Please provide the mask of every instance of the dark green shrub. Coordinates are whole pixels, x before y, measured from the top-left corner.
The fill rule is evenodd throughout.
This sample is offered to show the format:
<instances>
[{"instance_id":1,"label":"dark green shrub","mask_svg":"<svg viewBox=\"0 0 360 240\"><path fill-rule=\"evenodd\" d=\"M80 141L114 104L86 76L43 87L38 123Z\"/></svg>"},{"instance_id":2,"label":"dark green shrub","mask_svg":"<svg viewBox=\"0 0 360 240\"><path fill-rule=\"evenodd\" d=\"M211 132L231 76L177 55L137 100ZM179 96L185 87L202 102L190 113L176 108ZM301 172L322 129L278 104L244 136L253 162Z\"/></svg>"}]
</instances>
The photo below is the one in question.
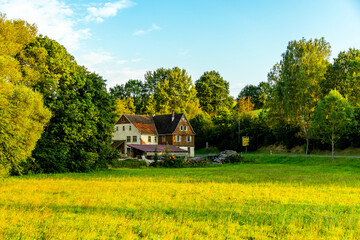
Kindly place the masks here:
<instances>
[{"instance_id":1,"label":"dark green shrub","mask_svg":"<svg viewBox=\"0 0 360 240\"><path fill-rule=\"evenodd\" d=\"M249 158L245 158L240 155L241 154L235 154L237 155L232 155L228 157L223 161L222 162L223 164L228 163L254 163L256 162L255 159Z\"/></svg>"},{"instance_id":2,"label":"dark green shrub","mask_svg":"<svg viewBox=\"0 0 360 240\"><path fill-rule=\"evenodd\" d=\"M158 162L157 166L161 167L170 168L179 168L184 167L185 161L185 159L183 158L176 158L175 156L171 156L169 157L164 158L164 160L160 162Z\"/></svg>"},{"instance_id":3,"label":"dark green shrub","mask_svg":"<svg viewBox=\"0 0 360 240\"><path fill-rule=\"evenodd\" d=\"M203 167L211 165L213 163L207 158L203 159L205 160L198 160L190 159L186 161L185 161L184 165L187 167Z\"/></svg>"},{"instance_id":4,"label":"dark green shrub","mask_svg":"<svg viewBox=\"0 0 360 240\"><path fill-rule=\"evenodd\" d=\"M110 164L112 168L144 168L148 166L146 162L147 161L135 159L127 159L125 160L112 160Z\"/></svg>"}]
</instances>

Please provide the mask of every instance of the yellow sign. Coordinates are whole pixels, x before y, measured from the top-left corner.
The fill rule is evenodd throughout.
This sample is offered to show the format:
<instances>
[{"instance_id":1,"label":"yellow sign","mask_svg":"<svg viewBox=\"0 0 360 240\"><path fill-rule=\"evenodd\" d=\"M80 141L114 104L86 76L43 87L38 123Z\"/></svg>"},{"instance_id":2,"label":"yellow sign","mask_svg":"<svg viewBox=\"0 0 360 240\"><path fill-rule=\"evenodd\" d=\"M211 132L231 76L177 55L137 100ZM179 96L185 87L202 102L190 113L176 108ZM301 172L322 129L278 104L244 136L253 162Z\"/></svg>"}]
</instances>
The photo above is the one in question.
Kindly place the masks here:
<instances>
[{"instance_id":1,"label":"yellow sign","mask_svg":"<svg viewBox=\"0 0 360 240\"><path fill-rule=\"evenodd\" d=\"M248 146L249 144L249 137L247 136L243 136L242 139L242 145L244 146Z\"/></svg>"}]
</instances>

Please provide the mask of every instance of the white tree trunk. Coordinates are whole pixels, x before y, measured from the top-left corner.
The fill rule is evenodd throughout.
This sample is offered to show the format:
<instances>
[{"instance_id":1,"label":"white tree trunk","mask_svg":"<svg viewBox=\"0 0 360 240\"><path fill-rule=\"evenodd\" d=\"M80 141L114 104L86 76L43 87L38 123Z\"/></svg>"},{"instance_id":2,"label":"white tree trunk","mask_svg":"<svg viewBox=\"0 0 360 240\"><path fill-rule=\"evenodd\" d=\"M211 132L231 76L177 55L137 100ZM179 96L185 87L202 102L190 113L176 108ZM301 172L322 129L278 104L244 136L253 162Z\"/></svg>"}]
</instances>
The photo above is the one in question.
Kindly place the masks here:
<instances>
[{"instance_id":1,"label":"white tree trunk","mask_svg":"<svg viewBox=\"0 0 360 240\"><path fill-rule=\"evenodd\" d=\"M334 136L332 136L332 163L334 163L334 147L335 143L334 140Z\"/></svg>"},{"instance_id":2,"label":"white tree trunk","mask_svg":"<svg viewBox=\"0 0 360 240\"><path fill-rule=\"evenodd\" d=\"M309 141L308 134L307 129L306 129L304 117L302 115L302 122L303 130L305 135L306 143L306 158L307 160L308 152Z\"/></svg>"}]
</instances>

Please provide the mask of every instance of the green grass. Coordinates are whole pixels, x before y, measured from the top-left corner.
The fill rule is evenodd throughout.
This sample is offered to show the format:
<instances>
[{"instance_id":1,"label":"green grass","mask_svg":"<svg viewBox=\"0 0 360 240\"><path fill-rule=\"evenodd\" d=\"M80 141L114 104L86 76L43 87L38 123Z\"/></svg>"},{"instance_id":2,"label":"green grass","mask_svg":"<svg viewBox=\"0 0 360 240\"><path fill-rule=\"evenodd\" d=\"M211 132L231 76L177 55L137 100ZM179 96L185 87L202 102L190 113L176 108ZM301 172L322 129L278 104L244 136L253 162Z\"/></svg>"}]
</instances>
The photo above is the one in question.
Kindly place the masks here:
<instances>
[{"instance_id":1,"label":"green grass","mask_svg":"<svg viewBox=\"0 0 360 240\"><path fill-rule=\"evenodd\" d=\"M0 239L233 239L360 239L360 159L337 158L335 164L331 164L331 158L272 155L248 154L244 157L254 160L256 164L232 164L202 168L167 169L163 168L119 169L90 173L39 175L6 178L0 182Z\"/></svg>"}]
</instances>

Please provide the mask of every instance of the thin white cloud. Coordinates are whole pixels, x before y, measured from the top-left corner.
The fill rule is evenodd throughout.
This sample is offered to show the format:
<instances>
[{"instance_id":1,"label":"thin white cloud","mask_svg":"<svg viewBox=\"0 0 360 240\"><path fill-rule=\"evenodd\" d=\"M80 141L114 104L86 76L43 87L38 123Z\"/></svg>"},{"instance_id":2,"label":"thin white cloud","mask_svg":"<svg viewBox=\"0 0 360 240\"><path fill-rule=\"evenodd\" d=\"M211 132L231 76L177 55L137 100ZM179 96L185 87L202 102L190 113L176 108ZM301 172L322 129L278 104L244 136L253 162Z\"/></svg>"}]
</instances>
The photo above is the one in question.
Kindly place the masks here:
<instances>
[{"instance_id":1,"label":"thin white cloud","mask_svg":"<svg viewBox=\"0 0 360 240\"><path fill-rule=\"evenodd\" d=\"M127 63L130 61L126 60L119 60L115 62L118 64L122 64Z\"/></svg>"},{"instance_id":2,"label":"thin white cloud","mask_svg":"<svg viewBox=\"0 0 360 240\"><path fill-rule=\"evenodd\" d=\"M142 58L134 58L136 59L131 59L131 62L135 62L133 63L138 62L139 62L143 60Z\"/></svg>"},{"instance_id":3,"label":"thin white cloud","mask_svg":"<svg viewBox=\"0 0 360 240\"><path fill-rule=\"evenodd\" d=\"M140 30L135 31L133 34L133 36L138 36L147 34L154 31L160 30L161 28L155 24L152 24L152 25L149 29L145 30L140 29Z\"/></svg>"},{"instance_id":4,"label":"thin white cloud","mask_svg":"<svg viewBox=\"0 0 360 240\"><path fill-rule=\"evenodd\" d=\"M65 2L58 0L1 0L0 3L0 12L5 13L9 19L23 19L30 23L35 23L37 26L40 34L49 36L52 39L54 39L71 51L78 49L80 45L80 40L91 37L90 29L87 28L83 29L76 28L76 22L73 18L74 12Z\"/></svg>"},{"instance_id":5,"label":"thin white cloud","mask_svg":"<svg viewBox=\"0 0 360 240\"><path fill-rule=\"evenodd\" d=\"M188 49L180 49L178 53L180 56L184 56L188 55L189 51Z\"/></svg>"},{"instance_id":6,"label":"thin white cloud","mask_svg":"<svg viewBox=\"0 0 360 240\"><path fill-rule=\"evenodd\" d=\"M131 62L131 63L135 63L139 62L143 60L142 58L133 58L135 59L127 60L117 60L116 63L119 64L123 64Z\"/></svg>"},{"instance_id":7,"label":"thin white cloud","mask_svg":"<svg viewBox=\"0 0 360 240\"><path fill-rule=\"evenodd\" d=\"M88 14L86 18L87 21L92 21L103 22L105 17L106 18L116 16L117 12L122 9L130 7L134 5L134 3L128 0L122 0L114 2L109 2L105 3L102 7L91 7L87 8Z\"/></svg>"},{"instance_id":8,"label":"thin white cloud","mask_svg":"<svg viewBox=\"0 0 360 240\"><path fill-rule=\"evenodd\" d=\"M143 30L137 30L139 31L135 31L133 34L134 36L143 35L147 32Z\"/></svg>"},{"instance_id":9,"label":"thin white cloud","mask_svg":"<svg viewBox=\"0 0 360 240\"><path fill-rule=\"evenodd\" d=\"M116 85L117 84L121 84L125 83L130 79L137 79L141 80L144 79L144 74L148 71L150 70L146 69L131 69L127 67L121 68L123 69L109 70L105 71L104 76L103 74L104 79L107 79L107 85L108 87L112 87Z\"/></svg>"},{"instance_id":10,"label":"thin white cloud","mask_svg":"<svg viewBox=\"0 0 360 240\"><path fill-rule=\"evenodd\" d=\"M92 69L94 65L97 65L106 62L113 61L116 59L110 53L102 51L98 50L100 51L96 51L85 54L80 57L78 62L83 65L89 68L90 69Z\"/></svg>"}]
</instances>

